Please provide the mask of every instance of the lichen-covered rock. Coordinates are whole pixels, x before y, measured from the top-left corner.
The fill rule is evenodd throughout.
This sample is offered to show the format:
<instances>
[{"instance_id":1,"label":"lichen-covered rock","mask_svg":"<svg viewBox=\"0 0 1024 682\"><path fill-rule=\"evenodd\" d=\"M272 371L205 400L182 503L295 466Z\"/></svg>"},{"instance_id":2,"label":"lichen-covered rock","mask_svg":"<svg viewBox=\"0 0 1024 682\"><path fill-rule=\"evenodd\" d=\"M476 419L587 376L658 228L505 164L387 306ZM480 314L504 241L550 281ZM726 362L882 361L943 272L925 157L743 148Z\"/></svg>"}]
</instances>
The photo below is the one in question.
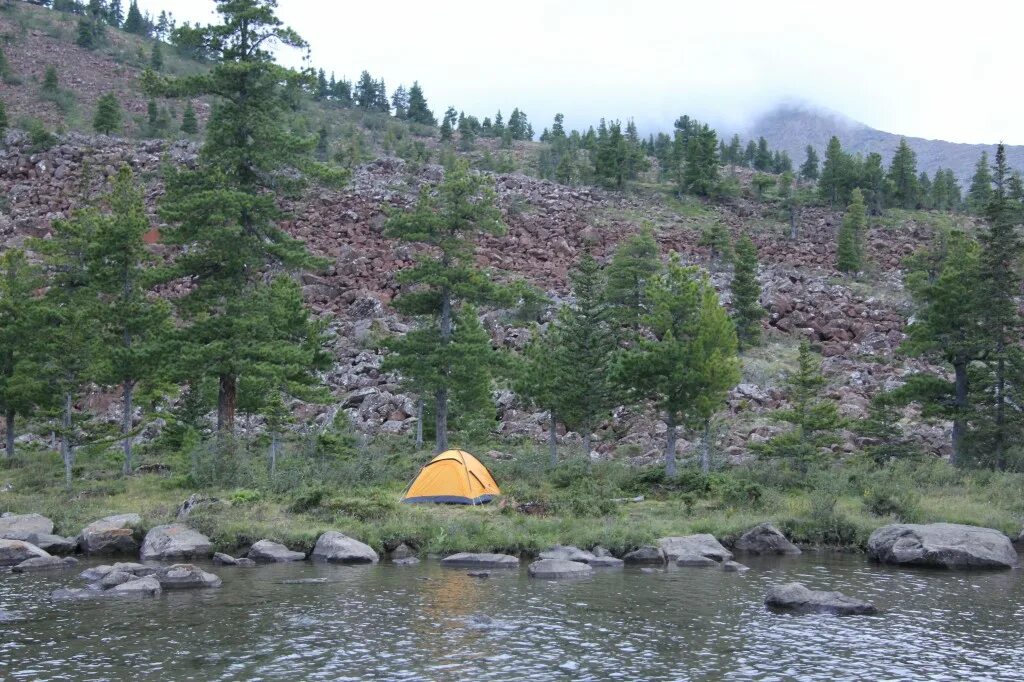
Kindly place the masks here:
<instances>
[{"instance_id":1,"label":"lichen-covered rock","mask_svg":"<svg viewBox=\"0 0 1024 682\"><path fill-rule=\"evenodd\" d=\"M213 552L211 541L206 536L187 526L180 524L169 524L154 527L146 534L141 551L141 557L143 561L152 560L198 558L209 558Z\"/></svg>"},{"instance_id":2,"label":"lichen-covered rock","mask_svg":"<svg viewBox=\"0 0 1024 682\"><path fill-rule=\"evenodd\" d=\"M318 539L310 558L315 561L322 561L334 563L375 563L379 562L379 557L373 549L364 543L349 537L339 532L329 531L322 534Z\"/></svg>"},{"instance_id":3,"label":"lichen-covered rock","mask_svg":"<svg viewBox=\"0 0 1024 682\"><path fill-rule=\"evenodd\" d=\"M796 555L801 553L800 549L786 538L773 524L766 522L758 525L743 533L734 546L736 550L752 554L759 554Z\"/></svg>"},{"instance_id":4,"label":"lichen-covered rock","mask_svg":"<svg viewBox=\"0 0 1024 682\"><path fill-rule=\"evenodd\" d=\"M954 569L965 568L1004 569L1019 566L1019 558L1009 538L997 530L982 527L944 523L929 524L894 524L882 527L873 532L868 541L868 551L869 557L882 563L900 565L934 567Z\"/></svg>"},{"instance_id":5,"label":"lichen-covered rock","mask_svg":"<svg viewBox=\"0 0 1024 682\"><path fill-rule=\"evenodd\" d=\"M0 539L0 566L14 566L20 564L26 560L38 557L43 558L47 558L51 556L46 552L38 547L28 542L17 540Z\"/></svg>"},{"instance_id":6,"label":"lichen-covered rock","mask_svg":"<svg viewBox=\"0 0 1024 682\"><path fill-rule=\"evenodd\" d=\"M855 599L838 592L811 590L802 584L793 582L787 584L771 586L764 602L769 607L801 613L824 613L838 615L871 615L879 612L872 603Z\"/></svg>"},{"instance_id":7,"label":"lichen-covered rock","mask_svg":"<svg viewBox=\"0 0 1024 682\"><path fill-rule=\"evenodd\" d=\"M267 540L260 540L252 545L247 555L248 558L254 561L271 563L276 562L285 562L302 561L306 559L305 553L289 550L285 545Z\"/></svg>"},{"instance_id":8,"label":"lichen-covered rock","mask_svg":"<svg viewBox=\"0 0 1024 682\"><path fill-rule=\"evenodd\" d=\"M140 549L134 535L134 528L141 524L142 520L138 514L130 513L105 517L89 524L82 529L78 537L78 544L81 551L86 554L114 554L118 553L133 554Z\"/></svg>"},{"instance_id":9,"label":"lichen-covered rock","mask_svg":"<svg viewBox=\"0 0 1024 682\"><path fill-rule=\"evenodd\" d=\"M545 579L577 578L590 576L594 571L588 563L558 559L542 559L532 563L528 567L528 573L531 577Z\"/></svg>"},{"instance_id":10,"label":"lichen-covered rock","mask_svg":"<svg viewBox=\"0 0 1024 682\"><path fill-rule=\"evenodd\" d=\"M442 559L441 564L447 567L501 568L519 568L519 558L510 555L497 553L472 553L464 552L451 555Z\"/></svg>"}]
</instances>

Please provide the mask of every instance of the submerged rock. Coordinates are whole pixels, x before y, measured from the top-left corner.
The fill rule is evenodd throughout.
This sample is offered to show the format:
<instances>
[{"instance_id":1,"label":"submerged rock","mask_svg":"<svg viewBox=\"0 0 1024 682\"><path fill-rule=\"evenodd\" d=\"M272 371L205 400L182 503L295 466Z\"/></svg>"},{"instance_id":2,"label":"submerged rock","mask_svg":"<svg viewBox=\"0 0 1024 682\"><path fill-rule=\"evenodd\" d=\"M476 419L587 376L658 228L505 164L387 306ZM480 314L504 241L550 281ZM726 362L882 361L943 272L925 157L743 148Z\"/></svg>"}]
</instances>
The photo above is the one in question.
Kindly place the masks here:
<instances>
[{"instance_id":1,"label":"submerged rock","mask_svg":"<svg viewBox=\"0 0 1024 682\"><path fill-rule=\"evenodd\" d=\"M974 526L944 523L929 524L894 524L882 527L873 532L868 541L868 553L870 558L883 563L900 565L948 568L984 568L999 569L1012 568L1019 565L1019 558L1009 538L997 530Z\"/></svg>"},{"instance_id":2,"label":"submerged rock","mask_svg":"<svg viewBox=\"0 0 1024 682\"><path fill-rule=\"evenodd\" d=\"M11 570L16 573L20 573L47 570L55 570L72 568L78 565L78 561L71 557L60 557L51 556L47 557L34 557L26 560L14 566Z\"/></svg>"},{"instance_id":3,"label":"submerged rock","mask_svg":"<svg viewBox=\"0 0 1024 682\"><path fill-rule=\"evenodd\" d=\"M222 580L214 574L206 572L192 564L175 564L159 571L155 576L162 588L169 589L215 588L221 586Z\"/></svg>"},{"instance_id":4,"label":"submerged rock","mask_svg":"<svg viewBox=\"0 0 1024 682\"><path fill-rule=\"evenodd\" d=\"M261 540L252 545L247 555L248 558L257 562L284 562L303 561L306 557L304 553L289 550L285 545L267 540Z\"/></svg>"},{"instance_id":5,"label":"submerged rock","mask_svg":"<svg viewBox=\"0 0 1024 682\"><path fill-rule=\"evenodd\" d=\"M417 552L408 545L404 543L401 543L389 553L390 560L394 561L417 557L416 556Z\"/></svg>"},{"instance_id":6,"label":"submerged rock","mask_svg":"<svg viewBox=\"0 0 1024 682\"><path fill-rule=\"evenodd\" d=\"M771 586L764 602L769 607L803 613L825 613L837 615L871 615L879 612L872 603L855 599L838 592L821 591L811 590L802 584L793 582L787 584Z\"/></svg>"},{"instance_id":7,"label":"submerged rock","mask_svg":"<svg viewBox=\"0 0 1024 682\"><path fill-rule=\"evenodd\" d=\"M625 563L640 564L664 564L666 560L665 552L659 547L651 546L643 546L633 551L626 554L623 558Z\"/></svg>"},{"instance_id":8,"label":"submerged rock","mask_svg":"<svg viewBox=\"0 0 1024 682\"><path fill-rule=\"evenodd\" d=\"M134 536L134 528L143 522L139 514L128 513L105 517L89 524L82 529L77 540L79 548L84 554L114 554L119 553L132 554L139 550L139 546Z\"/></svg>"},{"instance_id":9,"label":"submerged rock","mask_svg":"<svg viewBox=\"0 0 1024 682\"><path fill-rule=\"evenodd\" d=\"M773 524L766 522L754 527L745 532L735 543L736 550L752 554L761 554L794 555L801 554L801 550L784 536Z\"/></svg>"},{"instance_id":10,"label":"submerged rock","mask_svg":"<svg viewBox=\"0 0 1024 682\"><path fill-rule=\"evenodd\" d=\"M28 542L20 540L14 540L0 539L0 566L14 566L33 558L49 558L51 555L38 547Z\"/></svg>"},{"instance_id":11,"label":"submerged rock","mask_svg":"<svg viewBox=\"0 0 1024 682\"><path fill-rule=\"evenodd\" d=\"M290 585L301 584L327 584L327 578L300 578L298 579L289 579L281 580L280 584Z\"/></svg>"},{"instance_id":12,"label":"submerged rock","mask_svg":"<svg viewBox=\"0 0 1024 682\"><path fill-rule=\"evenodd\" d=\"M330 531L324 533L320 536L310 557L313 561L323 561L335 563L377 563L379 558L376 552L369 546L359 541L349 537L339 532Z\"/></svg>"},{"instance_id":13,"label":"submerged rock","mask_svg":"<svg viewBox=\"0 0 1024 682\"><path fill-rule=\"evenodd\" d=\"M581 562L558 559L542 559L529 565L528 573L531 577L545 579L579 578L592 575L593 570L589 564Z\"/></svg>"},{"instance_id":14,"label":"submerged rock","mask_svg":"<svg viewBox=\"0 0 1024 682\"><path fill-rule=\"evenodd\" d=\"M154 576L146 576L129 581L116 586L105 593L114 596L158 596L162 591L162 583Z\"/></svg>"},{"instance_id":15,"label":"submerged rock","mask_svg":"<svg viewBox=\"0 0 1024 682\"><path fill-rule=\"evenodd\" d=\"M495 553L472 553L464 552L454 554L444 558L441 562L442 566L451 567L476 567L499 568L517 568L519 564L519 558L510 555Z\"/></svg>"},{"instance_id":16,"label":"submerged rock","mask_svg":"<svg viewBox=\"0 0 1024 682\"><path fill-rule=\"evenodd\" d=\"M702 556L690 555L684 555L677 558L675 564L680 567L706 567L719 566L720 564L712 558Z\"/></svg>"},{"instance_id":17,"label":"submerged rock","mask_svg":"<svg viewBox=\"0 0 1024 682\"><path fill-rule=\"evenodd\" d=\"M594 558L587 562L591 567L598 568L622 568L624 564L624 560L611 556L595 556Z\"/></svg>"},{"instance_id":18,"label":"submerged rock","mask_svg":"<svg viewBox=\"0 0 1024 682\"><path fill-rule=\"evenodd\" d=\"M702 557L719 562L727 561L733 559L733 554L728 550L713 536L709 534L694 534L692 535L661 538L658 542L668 561L678 563L680 559L697 561Z\"/></svg>"},{"instance_id":19,"label":"submerged rock","mask_svg":"<svg viewBox=\"0 0 1024 682\"><path fill-rule=\"evenodd\" d=\"M187 526L180 524L170 524L154 527L146 534L141 551L142 560L169 559L205 558L212 556L212 543L206 536Z\"/></svg>"},{"instance_id":20,"label":"submerged rock","mask_svg":"<svg viewBox=\"0 0 1024 682\"><path fill-rule=\"evenodd\" d=\"M721 569L726 572L745 572L749 570L749 567L737 562L733 561L726 561L721 564Z\"/></svg>"},{"instance_id":21,"label":"submerged rock","mask_svg":"<svg viewBox=\"0 0 1024 682\"><path fill-rule=\"evenodd\" d=\"M420 563L420 559L414 556L402 558L392 560L393 564L401 566L405 566L416 565Z\"/></svg>"}]
</instances>

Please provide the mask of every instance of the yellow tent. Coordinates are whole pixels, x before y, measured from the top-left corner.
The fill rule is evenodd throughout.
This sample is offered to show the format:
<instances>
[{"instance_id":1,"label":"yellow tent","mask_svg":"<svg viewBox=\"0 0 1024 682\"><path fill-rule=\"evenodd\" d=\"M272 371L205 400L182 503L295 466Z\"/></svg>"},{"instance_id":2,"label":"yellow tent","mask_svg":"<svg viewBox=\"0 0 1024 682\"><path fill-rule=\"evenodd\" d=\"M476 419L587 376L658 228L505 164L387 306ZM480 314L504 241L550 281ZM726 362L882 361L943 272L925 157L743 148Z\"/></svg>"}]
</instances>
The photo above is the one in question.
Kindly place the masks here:
<instances>
[{"instance_id":1,"label":"yellow tent","mask_svg":"<svg viewBox=\"0 0 1024 682\"><path fill-rule=\"evenodd\" d=\"M440 454L423 467L404 495L402 501L409 503L428 503L479 504L488 502L498 495L500 491L489 470L470 453L459 450L449 450Z\"/></svg>"}]
</instances>

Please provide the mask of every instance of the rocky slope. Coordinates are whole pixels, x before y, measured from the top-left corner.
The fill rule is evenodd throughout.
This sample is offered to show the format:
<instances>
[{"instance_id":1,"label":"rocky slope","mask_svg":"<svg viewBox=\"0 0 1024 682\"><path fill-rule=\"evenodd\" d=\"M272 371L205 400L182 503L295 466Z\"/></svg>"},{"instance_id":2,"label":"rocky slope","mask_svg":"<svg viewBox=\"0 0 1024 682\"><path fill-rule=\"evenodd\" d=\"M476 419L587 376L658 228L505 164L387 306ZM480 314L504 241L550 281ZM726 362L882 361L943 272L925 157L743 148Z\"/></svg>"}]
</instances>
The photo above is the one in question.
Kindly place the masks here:
<instances>
[{"instance_id":1,"label":"rocky slope","mask_svg":"<svg viewBox=\"0 0 1024 682\"><path fill-rule=\"evenodd\" d=\"M797 339L805 336L820 346L832 384L830 391L850 417L863 417L869 398L880 389L896 386L917 365L896 355L906 317L899 265L931 232L927 225L909 221L895 227L873 226L868 245L875 269L862 283L841 279L832 268L839 215L823 209L808 209L801 215L798 240L792 243L774 205L745 198L723 207L691 205L684 211L663 194L613 193L591 188L571 188L517 174L494 176L508 233L479 240L477 261L505 278L523 277L558 300L565 297L568 271L584 248L605 261L620 241L650 222L665 255L672 249L712 272L713 281L727 300L729 276L698 243L701 229L718 220L734 234L749 230L762 253L763 302L768 310L766 346L747 357L744 382L733 391L718 448L733 459L746 457L748 444L768 437L779 428L765 417L783 402L779 387ZM341 190L310 188L304 196L285 205L292 217L285 227L332 263L322 272L302 275L305 296L317 312L333 317L335 365L324 377L338 399L334 406L303 408L323 423L338 409L347 409L356 427L368 433L406 433L414 426L414 397L403 393L396 378L380 372L382 353L370 342L377 334L402 333L409 327L388 305L400 289L394 274L414 261L416 249L383 238L385 208L411 205L420 187L443 178L443 168L429 165L415 170L398 158L382 157L357 169L350 184ZM163 161L187 165L195 159L195 147L185 142L135 141L72 134L48 152L32 154L23 135L11 132L0 155L0 191L8 199L0 218L0 248L23 245L27 236L46 237L52 222L102 193L119 166L126 162L146 184L146 199L153 207L162 192L158 172ZM596 449L603 455L653 459L665 425L644 410L619 409L595 436ZM507 390L495 395L500 433L542 439L544 416L525 407ZM522 347L529 333L497 310L484 318L496 346ZM943 450L943 429L907 420L907 428L931 451ZM96 395L86 406L116 420L117 404ZM578 434L562 434L565 441L578 442ZM679 450L685 455L691 444L682 440ZM853 449L852 437L841 447Z\"/></svg>"}]
</instances>

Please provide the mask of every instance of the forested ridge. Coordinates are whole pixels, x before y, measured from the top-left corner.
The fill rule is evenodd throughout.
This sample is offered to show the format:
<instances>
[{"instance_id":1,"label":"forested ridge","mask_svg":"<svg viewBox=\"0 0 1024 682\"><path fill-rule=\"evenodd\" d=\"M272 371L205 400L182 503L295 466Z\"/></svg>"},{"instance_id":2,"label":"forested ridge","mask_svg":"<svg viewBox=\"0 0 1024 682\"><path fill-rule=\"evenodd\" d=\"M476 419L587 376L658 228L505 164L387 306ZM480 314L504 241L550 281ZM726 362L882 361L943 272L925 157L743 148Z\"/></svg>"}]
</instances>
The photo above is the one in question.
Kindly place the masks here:
<instances>
[{"instance_id":1,"label":"forested ridge","mask_svg":"<svg viewBox=\"0 0 1024 682\"><path fill-rule=\"evenodd\" d=\"M128 500L146 490L172 497L198 489L228 495L241 515L246 505L372 525L381 541L430 534L425 519L399 516L387 491L402 487L427 451L466 446L509 477L509 510L577 520L585 535L594 519L623 514L611 500L638 493L657 500L644 514L682 514L730 529L751 513L774 513L801 540L844 545L860 543L873 518L962 520L1019 527L1023 511L1020 306L1024 182L1002 148L981 157L964 187L948 168L926 174L905 141L886 163L880 154L850 154L835 136L823 150L807 144L800 158L680 115L670 131L641 135L632 121L600 120L583 130L567 129L561 113L545 125L515 106L488 115L430 102L429 83L388 86L368 70L348 81L340 64L295 71L275 62L273 46L309 47L279 20L270 0L217 0L219 22L204 27L141 14L135 3L63 0L46 9L13 2L2 7L0 188L7 198L0 223L0 412L4 413L5 475L26 506L39 499L100 488ZM953 512L945 502L961 486L974 490L970 503ZM101 64L84 81L72 62ZM496 543L530 542L505 529ZM623 545L648 531L641 523Z\"/></svg>"}]
</instances>

